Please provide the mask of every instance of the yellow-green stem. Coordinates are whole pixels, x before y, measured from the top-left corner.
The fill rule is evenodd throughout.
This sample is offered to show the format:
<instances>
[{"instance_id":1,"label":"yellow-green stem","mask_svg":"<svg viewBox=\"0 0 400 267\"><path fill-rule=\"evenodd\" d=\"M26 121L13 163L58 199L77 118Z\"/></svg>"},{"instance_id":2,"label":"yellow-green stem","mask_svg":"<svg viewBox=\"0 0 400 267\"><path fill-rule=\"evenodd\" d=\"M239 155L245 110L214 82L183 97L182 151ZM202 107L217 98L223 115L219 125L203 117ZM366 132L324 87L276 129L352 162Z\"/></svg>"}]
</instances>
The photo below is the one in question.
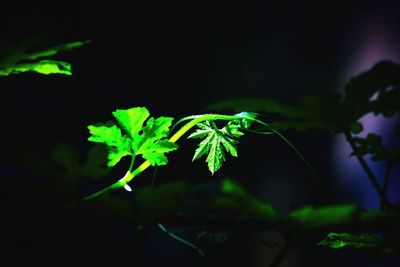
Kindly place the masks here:
<instances>
[{"instance_id":1,"label":"yellow-green stem","mask_svg":"<svg viewBox=\"0 0 400 267\"><path fill-rule=\"evenodd\" d=\"M210 120L229 120L238 119L237 115L208 114L199 115L189 116L182 119L177 123L184 121L191 120L186 124L171 137L169 139L170 142L174 143L193 127L199 123L203 121ZM104 193L109 191L109 190L123 187L139 174L145 170L151 165L149 161L145 161L132 172L131 170L134 160L133 156L129 169L123 178L122 178L113 184L84 198L84 200L89 200L97 197Z\"/></svg>"}]
</instances>

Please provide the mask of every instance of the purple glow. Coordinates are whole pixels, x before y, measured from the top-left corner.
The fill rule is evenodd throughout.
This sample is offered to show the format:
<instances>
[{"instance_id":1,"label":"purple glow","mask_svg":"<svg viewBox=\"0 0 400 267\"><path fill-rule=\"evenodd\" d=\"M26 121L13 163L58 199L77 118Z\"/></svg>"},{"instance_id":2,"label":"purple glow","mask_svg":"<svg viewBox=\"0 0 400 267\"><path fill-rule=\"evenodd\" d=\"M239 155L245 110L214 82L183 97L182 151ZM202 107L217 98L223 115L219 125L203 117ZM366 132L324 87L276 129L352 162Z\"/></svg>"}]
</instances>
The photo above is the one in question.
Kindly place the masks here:
<instances>
[{"instance_id":1,"label":"purple glow","mask_svg":"<svg viewBox=\"0 0 400 267\"><path fill-rule=\"evenodd\" d=\"M390 21L386 21L384 17L380 16L371 16L368 20L363 21L364 24L355 25L353 31L349 33L349 41L352 45L353 49L351 56L348 60L347 67L344 68L340 80L341 85L348 81L351 77L369 69L377 62L383 60L390 60L396 62L400 61L400 57L399 48L400 42L398 34L394 28L395 28Z\"/></svg>"},{"instance_id":2,"label":"purple glow","mask_svg":"<svg viewBox=\"0 0 400 267\"><path fill-rule=\"evenodd\" d=\"M359 31L350 33L352 43L355 44L355 50L351 58L349 58L349 64L345 69L341 78L340 87L343 88L344 83L353 76L367 70L380 60L390 60L394 62L398 62L400 58L399 49L400 43L396 36L391 29L391 24L379 17L368 19L365 25L358 25ZM350 146L343 135L336 135L333 144L333 154L332 167L341 187L345 188L345 193L361 206L365 208L379 208L379 199L377 194L374 190L356 157L350 157L351 151ZM382 116L375 116L372 114L367 114L359 120L364 125L364 131L357 136L363 137L370 133L375 133L381 135L383 139L383 144L393 144L392 134L395 123L399 121L399 116L389 119ZM379 180L383 177L385 166L383 162L373 162L368 155L365 160ZM389 199L399 201L400 193L397 179L392 177L389 184L388 195ZM398 166L392 170L392 176L398 173Z\"/></svg>"},{"instance_id":3,"label":"purple glow","mask_svg":"<svg viewBox=\"0 0 400 267\"><path fill-rule=\"evenodd\" d=\"M350 146L345 139L344 135L339 135L335 137L333 144L333 157L332 166L339 183L342 187L346 188L345 193L353 195L353 200L360 204L364 208L379 208L379 199L377 194L374 190L356 157L349 157L352 151ZM375 133L382 136L384 145L390 146L394 143L392 134L395 123L399 121L400 117L386 118L382 116L376 116L372 114L368 114L363 117L360 120L364 127L364 131L356 136L364 137L369 133ZM389 199L398 201L400 196L399 189L398 191L399 186L393 186L398 183L397 179L393 178L397 172L397 168L393 168L390 184L388 193ZM365 159L368 164L375 175L380 181L383 176L385 168L385 163L372 161L368 155Z\"/></svg>"}]
</instances>

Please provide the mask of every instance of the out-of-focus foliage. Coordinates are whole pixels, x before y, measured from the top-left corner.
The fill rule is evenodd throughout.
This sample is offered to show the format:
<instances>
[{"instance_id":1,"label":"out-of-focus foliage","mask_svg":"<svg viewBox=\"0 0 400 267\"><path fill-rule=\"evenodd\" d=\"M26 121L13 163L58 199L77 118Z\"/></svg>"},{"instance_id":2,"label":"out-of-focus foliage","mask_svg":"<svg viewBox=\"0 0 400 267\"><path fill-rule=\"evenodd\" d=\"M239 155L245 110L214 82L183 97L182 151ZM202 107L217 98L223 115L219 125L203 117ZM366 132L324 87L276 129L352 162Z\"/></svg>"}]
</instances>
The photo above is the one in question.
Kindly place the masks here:
<instances>
[{"instance_id":1,"label":"out-of-focus foliage","mask_svg":"<svg viewBox=\"0 0 400 267\"><path fill-rule=\"evenodd\" d=\"M37 52L29 53L25 51L18 51L0 59L0 76L7 76L11 74L18 74L18 73L31 71L47 75L50 74L55 74L72 75L71 69L71 65L67 62L56 60L44 59L36 61L37 59L42 58L46 58L55 55L61 51L67 51L72 50L86 44L90 41L78 41L76 42L71 42L56 46L43 50Z\"/></svg>"},{"instance_id":2,"label":"out-of-focus foliage","mask_svg":"<svg viewBox=\"0 0 400 267\"><path fill-rule=\"evenodd\" d=\"M274 99L235 99L212 104L208 108L215 111L228 110L238 111L245 110L264 113L268 116L273 116L269 124L274 128L278 130L294 129L298 131L324 130L339 133L349 133L358 134L362 132L364 127L358 120L368 113L390 117L400 113L400 65L387 61L381 61L374 65L371 69L352 78L345 86L343 97L337 94L325 95L310 94L305 96L300 104L290 105ZM365 137L354 137L355 150L352 155L360 156L371 155L373 161L384 161L394 163L400 162L400 146L390 148L382 145L382 137L375 133L370 133ZM394 131L400 136L400 126L398 125Z\"/></svg>"},{"instance_id":3,"label":"out-of-focus foliage","mask_svg":"<svg viewBox=\"0 0 400 267\"><path fill-rule=\"evenodd\" d=\"M343 97L337 94L325 95L308 95L304 97L301 103L292 105L273 99L235 99L212 104L207 109L219 111L224 110L240 111L245 110L278 116L279 119L270 123L272 127L278 130L285 130L291 128L300 131L306 131L318 129L333 131L337 133L344 132L351 130L355 133L362 131L362 125L358 123L358 120L367 113L382 114L387 117L392 116L400 111L400 66L394 63L387 61L382 61L373 66L371 69L354 77L346 84Z\"/></svg>"},{"instance_id":4,"label":"out-of-focus foliage","mask_svg":"<svg viewBox=\"0 0 400 267\"><path fill-rule=\"evenodd\" d=\"M365 249L376 248L383 245L382 239L369 234L360 234L362 235L347 233L338 233L330 232L323 240L318 243L319 246L325 246L336 249L337 248L347 247L351 247L361 249Z\"/></svg>"},{"instance_id":5,"label":"out-of-focus foliage","mask_svg":"<svg viewBox=\"0 0 400 267\"><path fill-rule=\"evenodd\" d=\"M336 205L321 207L316 208L316 207L307 206L294 210L290 212L289 217L294 223L294 224L299 226L304 229L309 229L322 226L337 225L347 223L355 218L359 211L356 205L352 204L345 204L343 205Z\"/></svg>"},{"instance_id":6,"label":"out-of-focus foliage","mask_svg":"<svg viewBox=\"0 0 400 267\"><path fill-rule=\"evenodd\" d=\"M376 134L370 133L365 138L361 137L354 137L354 140L357 146L357 150L352 153L355 155L363 156L368 154L372 156L372 161L384 161L394 163L400 163L400 145L392 148L382 145L382 137Z\"/></svg>"},{"instance_id":7,"label":"out-of-focus foliage","mask_svg":"<svg viewBox=\"0 0 400 267\"><path fill-rule=\"evenodd\" d=\"M79 158L74 148L63 143L60 143L52 150L51 157L54 161L55 165L63 168L63 172L72 179L77 180L84 178L90 178L95 179L103 177L109 173L110 169L106 165L105 155L106 153L104 146L98 145L92 147L88 152L87 158L85 164L80 164L78 160Z\"/></svg>"},{"instance_id":8,"label":"out-of-focus foliage","mask_svg":"<svg viewBox=\"0 0 400 267\"><path fill-rule=\"evenodd\" d=\"M211 204L210 207L219 211L220 214L224 214L232 216L251 216L261 218L274 223L278 216L278 212L274 206L270 203L263 202L248 192L241 186L233 181L229 179L224 179L221 184L221 191L215 198Z\"/></svg>"},{"instance_id":9,"label":"out-of-focus foliage","mask_svg":"<svg viewBox=\"0 0 400 267\"><path fill-rule=\"evenodd\" d=\"M125 218L134 219L136 222L145 224L156 223L168 217L174 216L178 211L185 208L187 200L194 192L196 189L181 181L174 181L162 184L156 187L148 186L144 186L134 190L124 197L113 192L109 192L102 195L89 201L82 203L85 210L92 214L109 218Z\"/></svg>"}]
</instances>

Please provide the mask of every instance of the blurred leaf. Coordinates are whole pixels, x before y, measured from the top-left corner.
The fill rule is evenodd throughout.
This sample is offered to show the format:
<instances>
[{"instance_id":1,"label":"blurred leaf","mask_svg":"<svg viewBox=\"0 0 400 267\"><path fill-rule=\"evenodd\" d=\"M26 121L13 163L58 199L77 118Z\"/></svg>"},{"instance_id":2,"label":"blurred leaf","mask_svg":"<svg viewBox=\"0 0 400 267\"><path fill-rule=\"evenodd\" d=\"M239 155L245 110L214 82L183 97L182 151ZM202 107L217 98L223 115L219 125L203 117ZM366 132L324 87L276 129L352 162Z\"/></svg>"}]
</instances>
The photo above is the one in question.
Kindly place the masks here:
<instances>
[{"instance_id":1,"label":"blurred leaf","mask_svg":"<svg viewBox=\"0 0 400 267\"><path fill-rule=\"evenodd\" d=\"M183 199L192 193L192 189L186 184L182 182L178 181L164 184L157 187L143 187L134 192L134 198L132 204L135 211L132 216L141 222L157 222L158 219L176 213L183 205Z\"/></svg>"},{"instance_id":2,"label":"blurred leaf","mask_svg":"<svg viewBox=\"0 0 400 267\"><path fill-rule=\"evenodd\" d=\"M107 150L105 146L100 144L94 146L90 149L88 153L87 160L84 166L82 166L84 172L86 176L91 178L93 179L97 179L103 177L108 174L110 170L107 166Z\"/></svg>"},{"instance_id":3,"label":"blurred leaf","mask_svg":"<svg viewBox=\"0 0 400 267\"><path fill-rule=\"evenodd\" d=\"M243 188L238 184L228 179L222 180L221 188L221 192L215 197L214 201L210 202L208 205L210 209L216 211L221 214L229 216L245 216L258 217L273 222L278 218L278 212L272 204L261 201L254 196L249 193Z\"/></svg>"},{"instance_id":4,"label":"blurred leaf","mask_svg":"<svg viewBox=\"0 0 400 267\"><path fill-rule=\"evenodd\" d=\"M33 63L26 63L22 64L14 65L0 69L0 76L7 76L11 74L17 74L23 72L33 71L38 73L47 75L50 74L57 74L72 75L71 69L71 65L69 63L60 61L52 60L43 60Z\"/></svg>"},{"instance_id":5,"label":"blurred leaf","mask_svg":"<svg viewBox=\"0 0 400 267\"><path fill-rule=\"evenodd\" d=\"M306 206L302 208L294 210L289 213L289 217L294 223L302 228L309 229L322 226L343 224L352 221L358 213L359 210L357 206L353 204L343 204L341 205L336 205L328 206L317 208Z\"/></svg>"},{"instance_id":6,"label":"blurred leaf","mask_svg":"<svg viewBox=\"0 0 400 267\"><path fill-rule=\"evenodd\" d=\"M379 247L383 245L383 241L382 239L369 234L362 234L360 235L348 233L338 233L330 232L323 240L318 243L319 246L325 246L336 249L337 248L347 247L351 247L359 249L368 249L375 248Z\"/></svg>"},{"instance_id":7,"label":"blurred leaf","mask_svg":"<svg viewBox=\"0 0 400 267\"><path fill-rule=\"evenodd\" d=\"M51 153L52 158L53 158L55 163L59 166L62 167L68 176L73 177L81 176L80 171L80 167L78 163L78 156L77 151L75 151L72 147L67 145L63 143L59 143L53 150Z\"/></svg>"},{"instance_id":8,"label":"blurred leaf","mask_svg":"<svg viewBox=\"0 0 400 267\"><path fill-rule=\"evenodd\" d=\"M369 70L354 77L346 84L343 97L337 94L325 95L319 95L313 94L305 96L300 104L294 105L285 104L274 99L236 99L215 103L206 107L210 110L216 111L227 110L231 110L235 111L246 110L254 112L261 112L267 116L274 115L278 117L269 123L277 130L286 130L291 128L299 131L322 130L327 130L339 133L346 131L351 131L354 133L362 132L362 128L358 121L362 116L368 113L382 114L386 116L392 116L400 111L400 65L387 61L381 61L376 64ZM376 100L373 96L377 96Z\"/></svg>"},{"instance_id":9,"label":"blurred leaf","mask_svg":"<svg viewBox=\"0 0 400 267\"><path fill-rule=\"evenodd\" d=\"M31 71L36 72L47 75L50 74L55 74L72 75L71 69L71 65L66 62L55 60L43 60L32 62L34 60L40 58L52 56L56 54L61 51L67 51L71 50L88 43L90 41L80 41L76 42L71 42L56 46L43 50L33 53L29 53L18 51L13 54L7 56L0 61L0 76L7 76L11 74L18 74L18 73Z\"/></svg>"},{"instance_id":10,"label":"blurred leaf","mask_svg":"<svg viewBox=\"0 0 400 267\"><path fill-rule=\"evenodd\" d=\"M395 163L400 162L400 145L396 146L397 147L391 148L387 147L382 144L382 137L376 134L370 133L364 138L362 137L355 137L353 138L357 148L352 154L353 155L363 156L369 154L372 156L372 161L383 161Z\"/></svg>"},{"instance_id":11,"label":"blurred leaf","mask_svg":"<svg viewBox=\"0 0 400 267\"><path fill-rule=\"evenodd\" d=\"M350 129L351 133L356 134L361 133L363 130L363 125L359 122L355 122L350 125Z\"/></svg>"},{"instance_id":12,"label":"blurred leaf","mask_svg":"<svg viewBox=\"0 0 400 267\"><path fill-rule=\"evenodd\" d=\"M97 179L103 177L109 173L110 169L106 165L106 161L104 156L106 155L106 150L104 146L99 144L94 146L89 149L86 160L85 164L80 163L79 159L79 155L77 149L71 145L67 145L63 143L59 143L51 152L51 157L55 164L52 166L54 174L59 173L57 176L62 177L71 181L79 181L84 178L88 178Z\"/></svg>"}]
</instances>

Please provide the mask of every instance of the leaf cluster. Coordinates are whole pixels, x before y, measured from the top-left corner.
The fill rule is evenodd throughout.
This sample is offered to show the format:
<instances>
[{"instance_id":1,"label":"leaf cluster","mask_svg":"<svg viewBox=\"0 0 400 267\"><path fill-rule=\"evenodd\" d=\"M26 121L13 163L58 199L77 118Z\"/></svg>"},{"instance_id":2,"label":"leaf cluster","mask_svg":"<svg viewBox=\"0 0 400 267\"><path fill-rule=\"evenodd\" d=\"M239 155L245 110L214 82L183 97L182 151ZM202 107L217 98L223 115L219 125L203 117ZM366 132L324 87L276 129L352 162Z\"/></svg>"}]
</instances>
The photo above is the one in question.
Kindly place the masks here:
<instances>
[{"instance_id":1,"label":"leaf cluster","mask_svg":"<svg viewBox=\"0 0 400 267\"><path fill-rule=\"evenodd\" d=\"M382 161L394 163L400 163L400 145L392 148L386 146L382 144L382 137L374 133L370 133L365 137L354 137L354 141L357 147L357 149L351 154L354 155L363 156L368 154L372 156L371 159L374 161Z\"/></svg>"}]
</instances>

